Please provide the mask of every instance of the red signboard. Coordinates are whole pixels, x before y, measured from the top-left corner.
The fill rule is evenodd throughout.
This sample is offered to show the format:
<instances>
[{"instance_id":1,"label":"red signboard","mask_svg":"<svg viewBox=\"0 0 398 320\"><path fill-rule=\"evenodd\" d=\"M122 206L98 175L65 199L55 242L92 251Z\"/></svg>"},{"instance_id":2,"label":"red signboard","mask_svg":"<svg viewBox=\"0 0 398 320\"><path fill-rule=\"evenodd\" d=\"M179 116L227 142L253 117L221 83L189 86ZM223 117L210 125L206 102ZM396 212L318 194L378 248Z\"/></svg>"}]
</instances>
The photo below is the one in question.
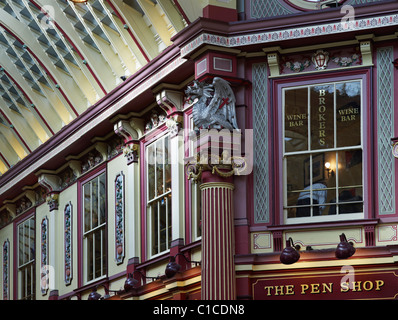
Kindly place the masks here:
<instances>
[{"instance_id":1,"label":"red signboard","mask_svg":"<svg viewBox=\"0 0 398 320\"><path fill-rule=\"evenodd\" d=\"M345 266L339 272L331 273L306 274L282 277L274 277L258 279L252 284L253 296L254 300L335 300L358 299L396 299L398 296L398 269L385 271L378 270L374 271L357 270L351 266Z\"/></svg>"}]
</instances>

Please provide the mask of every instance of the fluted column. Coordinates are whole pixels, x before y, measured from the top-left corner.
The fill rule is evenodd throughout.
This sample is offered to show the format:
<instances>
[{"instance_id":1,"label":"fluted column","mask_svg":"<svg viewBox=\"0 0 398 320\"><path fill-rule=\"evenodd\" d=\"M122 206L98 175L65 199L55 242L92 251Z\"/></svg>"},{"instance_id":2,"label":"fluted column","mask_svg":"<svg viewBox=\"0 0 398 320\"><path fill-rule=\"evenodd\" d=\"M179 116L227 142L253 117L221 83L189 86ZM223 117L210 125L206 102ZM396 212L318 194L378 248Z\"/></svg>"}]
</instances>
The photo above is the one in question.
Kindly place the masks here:
<instances>
[{"instance_id":1,"label":"fluted column","mask_svg":"<svg viewBox=\"0 0 398 320\"><path fill-rule=\"evenodd\" d=\"M235 244L234 240L233 209L233 194L234 186L232 177L225 178L212 174L209 170L202 173L202 182L200 186L202 202L202 289L201 298L204 300L233 300L236 298L234 261L234 250Z\"/></svg>"}]
</instances>

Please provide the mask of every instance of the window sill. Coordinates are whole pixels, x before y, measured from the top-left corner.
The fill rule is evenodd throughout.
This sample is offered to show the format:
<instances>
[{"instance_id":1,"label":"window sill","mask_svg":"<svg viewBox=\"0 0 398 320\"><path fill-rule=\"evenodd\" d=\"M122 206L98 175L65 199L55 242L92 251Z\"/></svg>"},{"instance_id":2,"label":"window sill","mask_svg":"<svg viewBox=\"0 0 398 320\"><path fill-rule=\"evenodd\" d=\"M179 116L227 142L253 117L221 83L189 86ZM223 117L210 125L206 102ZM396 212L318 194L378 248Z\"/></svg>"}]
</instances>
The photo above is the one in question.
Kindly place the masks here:
<instances>
[{"instance_id":1,"label":"window sill","mask_svg":"<svg viewBox=\"0 0 398 320\"><path fill-rule=\"evenodd\" d=\"M272 231L279 231L296 229L301 229L318 228L350 226L365 225L377 225L380 219L359 219L357 220L350 220L322 222L301 224L289 224L270 226L266 227L267 230ZM259 230L254 230L257 231Z\"/></svg>"}]
</instances>

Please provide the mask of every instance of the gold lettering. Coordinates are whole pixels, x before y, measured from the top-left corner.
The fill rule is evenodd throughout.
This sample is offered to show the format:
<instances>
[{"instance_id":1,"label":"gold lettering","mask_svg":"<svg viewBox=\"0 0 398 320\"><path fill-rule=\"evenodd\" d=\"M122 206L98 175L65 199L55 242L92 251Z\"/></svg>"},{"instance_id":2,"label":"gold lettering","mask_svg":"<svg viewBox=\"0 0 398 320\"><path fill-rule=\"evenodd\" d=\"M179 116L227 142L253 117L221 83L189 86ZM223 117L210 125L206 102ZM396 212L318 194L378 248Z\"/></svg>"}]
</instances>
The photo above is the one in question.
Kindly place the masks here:
<instances>
[{"instance_id":1,"label":"gold lettering","mask_svg":"<svg viewBox=\"0 0 398 320\"><path fill-rule=\"evenodd\" d=\"M275 296L280 295L284 295L283 290L284 286L275 286Z\"/></svg>"},{"instance_id":2,"label":"gold lettering","mask_svg":"<svg viewBox=\"0 0 398 320\"><path fill-rule=\"evenodd\" d=\"M319 93L320 98L321 96L325 96L326 94L326 90L320 90Z\"/></svg>"},{"instance_id":3,"label":"gold lettering","mask_svg":"<svg viewBox=\"0 0 398 320\"><path fill-rule=\"evenodd\" d=\"M326 290L330 292L328 293L332 293L333 283L327 283L329 284L323 283L322 286L323 284L323 288L322 293L326 293Z\"/></svg>"},{"instance_id":4,"label":"gold lettering","mask_svg":"<svg viewBox=\"0 0 398 320\"><path fill-rule=\"evenodd\" d=\"M293 295L294 293L293 288L294 290L294 285L287 285L286 288L286 295Z\"/></svg>"},{"instance_id":5,"label":"gold lettering","mask_svg":"<svg viewBox=\"0 0 398 320\"><path fill-rule=\"evenodd\" d=\"M301 289L302 287L301 294L306 294L306 292L309 288L309 285L307 284L301 284Z\"/></svg>"},{"instance_id":6,"label":"gold lettering","mask_svg":"<svg viewBox=\"0 0 398 320\"><path fill-rule=\"evenodd\" d=\"M373 289L373 282L371 281L365 281L363 284L363 288L365 291L369 291ZM367 288L367 284L369 285Z\"/></svg>"},{"instance_id":7,"label":"gold lettering","mask_svg":"<svg viewBox=\"0 0 398 320\"><path fill-rule=\"evenodd\" d=\"M347 282L341 282L340 287L341 285L341 292L345 292L349 291L349 283Z\"/></svg>"},{"instance_id":8,"label":"gold lettering","mask_svg":"<svg viewBox=\"0 0 398 320\"><path fill-rule=\"evenodd\" d=\"M267 291L267 296L271 296L271 292L270 291L275 287L271 286L267 286L263 288Z\"/></svg>"},{"instance_id":9,"label":"gold lettering","mask_svg":"<svg viewBox=\"0 0 398 320\"><path fill-rule=\"evenodd\" d=\"M352 290L353 292L357 291L359 291L357 292L362 291L361 286L362 281L353 281L352 284Z\"/></svg>"},{"instance_id":10,"label":"gold lettering","mask_svg":"<svg viewBox=\"0 0 398 320\"><path fill-rule=\"evenodd\" d=\"M384 281L382 280L377 280L375 281L376 285L376 289L374 290L378 291L382 290L380 288L384 285Z\"/></svg>"},{"instance_id":11,"label":"gold lettering","mask_svg":"<svg viewBox=\"0 0 398 320\"><path fill-rule=\"evenodd\" d=\"M326 111L326 106L324 105L320 105L318 109L319 112L321 113L325 113Z\"/></svg>"},{"instance_id":12,"label":"gold lettering","mask_svg":"<svg viewBox=\"0 0 398 320\"><path fill-rule=\"evenodd\" d=\"M320 284L311 284L311 294L316 294L320 293L320 289L319 291Z\"/></svg>"}]
</instances>

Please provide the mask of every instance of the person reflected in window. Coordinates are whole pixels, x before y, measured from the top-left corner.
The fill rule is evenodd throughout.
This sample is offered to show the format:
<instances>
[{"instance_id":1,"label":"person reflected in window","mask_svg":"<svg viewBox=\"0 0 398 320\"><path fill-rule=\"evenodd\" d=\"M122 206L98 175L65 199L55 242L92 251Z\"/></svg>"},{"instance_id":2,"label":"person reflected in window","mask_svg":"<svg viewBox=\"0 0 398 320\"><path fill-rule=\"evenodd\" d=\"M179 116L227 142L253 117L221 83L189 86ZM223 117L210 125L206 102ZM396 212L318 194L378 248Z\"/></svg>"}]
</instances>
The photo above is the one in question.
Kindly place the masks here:
<instances>
[{"instance_id":1,"label":"person reflected in window","mask_svg":"<svg viewBox=\"0 0 398 320\"><path fill-rule=\"evenodd\" d=\"M313 216L317 216L321 215L326 206L322 205L325 203L327 196L327 187L323 181L322 182L316 183L312 185L312 204L311 203L311 185L305 187L304 191L300 193L297 203L298 206L304 206L302 207L298 207L296 213L296 217L307 217L311 216L311 204L313 207Z\"/></svg>"}]
</instances>

